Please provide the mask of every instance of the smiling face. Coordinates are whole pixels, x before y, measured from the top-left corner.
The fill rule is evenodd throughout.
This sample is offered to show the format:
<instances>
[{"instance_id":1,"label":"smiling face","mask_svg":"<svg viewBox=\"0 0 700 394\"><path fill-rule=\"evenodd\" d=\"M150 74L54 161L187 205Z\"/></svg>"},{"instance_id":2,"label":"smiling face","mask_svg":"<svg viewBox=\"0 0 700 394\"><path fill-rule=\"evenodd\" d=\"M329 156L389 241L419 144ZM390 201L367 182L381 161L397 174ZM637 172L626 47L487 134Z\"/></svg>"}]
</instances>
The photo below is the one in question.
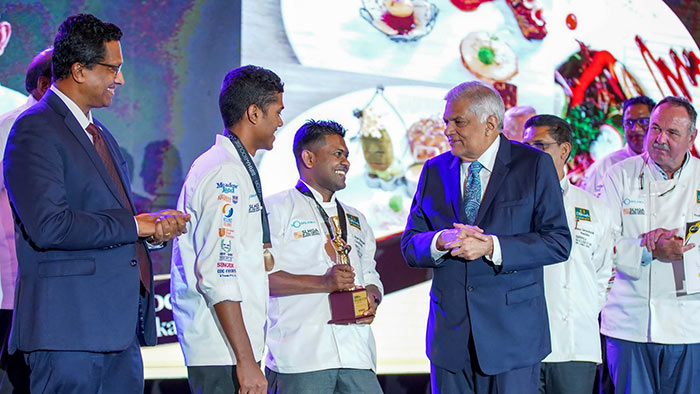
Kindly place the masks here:
<instances>
[{"instance_id":1,"label":"smiling face","mask_svg":"<svg viewBox=\"0 0 700 394\"><path fill-rule=\"evenodd\" d=\"M445 133L452 149L452 153L456 156L467 161L473 161L478 159L498 136L497 126L498 122L495 115L491 115L483 122L470 110L471 100L468 98L459 98L447 101L443 118L446 126Z\"/></svg>"},{"instance_id":2,"label":"smiling face","mask_svg":"<svg viewBox=\"0 0 700 394\"><path fill-rule=\"evenodd\" d=\"M346 188L346 178L350 165L348 159L349 151L342 136L335 134L324 136L324 142L318 142L311 151L305 151L309 155L305 160L306 164L310 171L307 179L321 194L331 196L334 192Z\"/></svg>"},{"instance_id":3,"label":"smiling face","mask_svg":"<svg viewBox=\"0 0 700 394\"><path fill-rule=\"evenodd\" d=\"M646 149L650 156L659 167L670 176L681 167L685 158L685 154L689 150L693 143L697 132L691 124L687 110L680 106L676 106L669 103L665 103L657 106L651 114L649 130L645 141Z\"/></svg>"},{"instance_id":4,"label":"smiling face","mask_svg":"<svg viewBox=\"0 0 700 394\"><path fill-rule=\"evenodd\" d=\"M110 106L115 94L116 86L124 84L124 79L119 67L123 62L120 41L110 41L105 43L105 58L98 64L90 65L90 69L84 66L78 68L82 78L80 94L81 96L78 103L85 110L89 110L93 108L100 108ZM114 67L104 65L110 65Z\"/></svg>"}]
</instances>

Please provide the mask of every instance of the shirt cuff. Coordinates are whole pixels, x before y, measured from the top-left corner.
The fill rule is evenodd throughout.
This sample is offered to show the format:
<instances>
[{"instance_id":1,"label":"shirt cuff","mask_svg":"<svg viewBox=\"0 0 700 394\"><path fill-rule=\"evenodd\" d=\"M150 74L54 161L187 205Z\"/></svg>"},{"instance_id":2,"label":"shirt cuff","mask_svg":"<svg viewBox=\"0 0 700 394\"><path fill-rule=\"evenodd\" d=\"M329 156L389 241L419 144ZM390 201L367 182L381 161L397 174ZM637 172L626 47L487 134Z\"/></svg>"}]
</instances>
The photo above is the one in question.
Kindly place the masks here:
<instances>
[{"instance_id":1,"label":"shirt cuff","mask_svg":"<svg viewBox=\"0 0 700 394\"><path fill-rule=\"evenodd\" d=\"M441 251L437 249L437 242L439 237L444 230L435 233L434 237L432 238L430 250L432 259L439 265L442 261L442 257L449 251Z\"/></svg>"},{"instance_id":2,"label":"shirt cuff","mask_svg":"<svg viewBox=\"0 0 700 394\"><path fill-rule=\"evenodd\" d=\"M650 264L653 259L653 256L651 252L645 247L643 247L642 254L641 262L641 266L645 266L649 264Z\"/></svg>"},{"instance_id":3,"label":"shirt cuff","mask_svg":"<svg viewBox=\"0 0 700 394\"><path fill-rule=\"evenodd\" d=\"M500 244L498 237L494 235L488 235L492 238L493 246L493 254L483 256L497 266L501 266L503 261L502 260L502 256Z\"/></svg>"}]
</instances>

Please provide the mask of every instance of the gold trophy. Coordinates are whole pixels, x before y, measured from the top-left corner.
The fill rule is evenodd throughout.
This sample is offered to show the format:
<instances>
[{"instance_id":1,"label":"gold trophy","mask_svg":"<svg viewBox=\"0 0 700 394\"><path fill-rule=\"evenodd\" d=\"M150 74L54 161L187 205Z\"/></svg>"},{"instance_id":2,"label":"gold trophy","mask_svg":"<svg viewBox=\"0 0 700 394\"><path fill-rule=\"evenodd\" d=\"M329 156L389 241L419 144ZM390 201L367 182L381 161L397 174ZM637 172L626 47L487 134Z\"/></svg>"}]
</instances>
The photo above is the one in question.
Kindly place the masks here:
<instances>
[{"instance_id":1,"label":"gold trophy","mask_svg":"<svg viewBox=\"0 0 700 394\"><path fill-rule=\"evenodd\" d=\"M332 324L352 324L356 323L360 320L371 316L364 313L369 310L369 306L366 289L354 286L351 289L333 292L329 294L329 300L331 309L332 319L327 323ZM336 216L332 216L331 221L333 226L334 234L331 242L336 252L336 264L350 264L349 259L349 254L351 247L342 239L340 227L340 219Z\"/></svg>"}]
</instances>

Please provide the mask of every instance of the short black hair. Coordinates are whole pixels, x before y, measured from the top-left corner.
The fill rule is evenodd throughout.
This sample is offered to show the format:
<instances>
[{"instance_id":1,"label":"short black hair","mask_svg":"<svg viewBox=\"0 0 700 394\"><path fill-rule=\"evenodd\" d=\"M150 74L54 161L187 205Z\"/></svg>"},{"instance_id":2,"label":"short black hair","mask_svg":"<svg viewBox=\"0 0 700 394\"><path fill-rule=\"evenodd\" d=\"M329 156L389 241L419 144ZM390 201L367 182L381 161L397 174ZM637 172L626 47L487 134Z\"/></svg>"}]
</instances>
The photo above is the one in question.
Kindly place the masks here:
<instances>
[{"instance_id":1,"label":"short black hair","mask_svg":"<svg viewBox=\"0 0 700 394\"><path fill-rule=\"evenodd\" d=\"M687 98L683 97L675 96L667 96L660 101L651 111L664 104L668 104L673 106L685 108L689 116L690 124L689 134L691 133L696 129L697 113L694 107Z\"/></svg>"},{"instance_id":2,"label":"short black hair","mask_svg":"<svg viewBox=\"0 0 700 394\"><path fill-rule=\"evenodd\" d=\"M34 57L27 70L25 80L25 88L27 92L31 94L37 87L39 78L43 76L51 80L52 74L51 65L53 48L47 48Z\"/></svg>"},{"instance_id":3,"label":"short black hair","mask_svg":"<svg viewBox=\"0 0 700 394\"><path fill-rule=\"evenodd\" d=\"M652 99L643 95L641 95L625 100L623 104L623 117L628 108L634 105L642 104L647 106L650 112L652 111L656 104Z\"/></svg>"},{"instance_id":4,"label":"short black hair","mask_svg":"<svg viewBox=\"0 0 700 394\"><path fill-rule=\"evenodd\" d=\"M276 94L284 92L282 80L273 72L264 68L252 65L247 65L229 71L224 78L219 96L219 105L222 118L225 127L230 128L242 119L249 106L253 104L262 109L265 115L270 104L276 101Z\"/></svg>"},{"instance_id":5,"label":"short black hair","mask_svg":"<svg viewBox=\"0 0 700 394\"><path fill-rule=\"evenodd\" d=\"M554 139L558 145L561 145L568 142L571 146L573 144L572 131L571 127L568 122L558 116L546 114L536 115L527 120L524 127L526 129L530 127L537 127L546 126L549 128L548 133Z\"/></svg>"},{"instance_id":6,"label":"short black hair","mask_svg":"<svg viewBox=\"0 0 700 394\"><path fill-rule=\"evenodd\" d=\"M95 64L104 60L106 49L104 43L121 40L122 32L116 25L103 22L91 14L79 14L68 17L59 27L54 43L54 50L52 63L54 80L62 80L70 75L72 65L77 62L82 64L90 70Z\"/></svg>"},{"instance_id":7,"label":"short black hair","mask_svg":"<svg viewBox=\"0 0 700 394\"><path fill-rule=\"evenodd\" d=\"M344 127L337 122L330 120L325 121L309 119L298 129L295 135L293 143L293 153L296 159L297 167L301 161L301 153L305 150L309 150L310 146L322 140L325 140L325 136L330 135L338 135L344 138L346 131Z\"/></svg>"}]
</instances>

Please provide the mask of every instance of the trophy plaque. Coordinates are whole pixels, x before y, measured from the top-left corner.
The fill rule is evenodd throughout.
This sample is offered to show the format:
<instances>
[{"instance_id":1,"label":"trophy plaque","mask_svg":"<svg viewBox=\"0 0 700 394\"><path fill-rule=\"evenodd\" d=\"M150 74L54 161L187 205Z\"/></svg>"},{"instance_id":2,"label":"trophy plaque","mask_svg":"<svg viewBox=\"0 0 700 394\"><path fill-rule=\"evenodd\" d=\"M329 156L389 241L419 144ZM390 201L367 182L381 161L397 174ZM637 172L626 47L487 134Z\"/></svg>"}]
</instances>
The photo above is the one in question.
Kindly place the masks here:
<instances>
[{"instance_id":1,"label":"trophy plaque","mask_svg":"<svg viewBox=\"0 0 700 394\"><path fill-rule=\"evenodd\" d=\"M329 294L329 300L332 318L327 322L330 324L356 324L359 320L373 316L364 314L370 309L367 298L367 291L363 288L354 287L351 289L333 292ZM331 241L336 253L336 264L350 264L349 259L349 253L352 247L340 236L340 225L338 216L331 217L335 233Z\"/></svg>"}]
</instances>

